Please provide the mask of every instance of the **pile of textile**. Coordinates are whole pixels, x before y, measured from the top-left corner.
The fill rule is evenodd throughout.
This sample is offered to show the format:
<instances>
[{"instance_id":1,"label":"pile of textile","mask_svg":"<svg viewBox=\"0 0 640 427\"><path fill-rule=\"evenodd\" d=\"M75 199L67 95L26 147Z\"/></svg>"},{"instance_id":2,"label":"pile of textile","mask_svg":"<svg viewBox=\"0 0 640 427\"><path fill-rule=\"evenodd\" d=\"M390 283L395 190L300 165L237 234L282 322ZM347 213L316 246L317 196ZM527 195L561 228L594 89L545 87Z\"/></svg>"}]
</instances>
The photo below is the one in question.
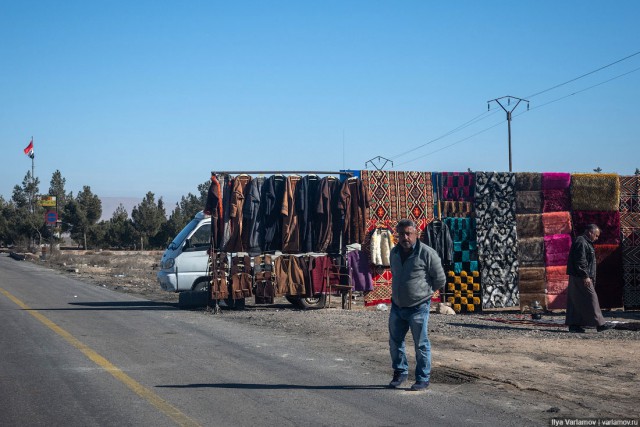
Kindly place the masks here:
<instances>
[{"instance_id":1,"label":"pile of textile","mask_svg":"<svg viewBox=\"0 0 640 427\"><path fill-rule=\"evenodd\" d=\"M595 289L602 309L623 307L622 294L623 296L622 250L620 238L620 182L617 174L572 174L571 181L571 194L572 216L575 237L582 234L586 226L592 223L597 225L601 231L600 237L595 244L597 265Z\"/></svg>"},{"instance_id":2,"label":"pile of textile","mask_svg":"<svg viewBox=\"0 0 640 427\"><path fill-rule=\"evenodd\" d=\"M545 308L544 254L542 212L543 202L541 187L541 173L533 173L523 172L515 174L516 182L516 218L518 242L518 252L519 270L518 281L521 310L526 310L534 301L538 301Z\"/></svg>"}]
</instances>

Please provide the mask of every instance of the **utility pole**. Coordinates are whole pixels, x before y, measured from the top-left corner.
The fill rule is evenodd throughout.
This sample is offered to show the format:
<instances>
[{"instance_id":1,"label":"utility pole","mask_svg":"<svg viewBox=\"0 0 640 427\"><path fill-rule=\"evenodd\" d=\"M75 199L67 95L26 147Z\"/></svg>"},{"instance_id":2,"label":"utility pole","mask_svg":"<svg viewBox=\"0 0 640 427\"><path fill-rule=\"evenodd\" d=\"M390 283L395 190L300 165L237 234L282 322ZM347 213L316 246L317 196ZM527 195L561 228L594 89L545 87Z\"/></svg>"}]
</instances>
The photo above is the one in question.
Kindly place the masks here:
<instances>
[{"instance_id":1,"label":"utility pole","mask_svg":"<svg viewBox=\"0 0 640 427\"><path fill-rule=\"evenodd\" d=\"M508 125L508 143L509 165L509 172L512 172L512 160L511 137L511 125L512 113L522 101L527 103L527 110L529 110L529 101L521 98L510 96L504 96L502 97L487 101L488 110L490 110L490 103L495 102L506 112ZM516 102L513 108L509 109L504 106L501 101L507 98L507 106L510 106L512 98Z\"/></svg>"}]
</instances>

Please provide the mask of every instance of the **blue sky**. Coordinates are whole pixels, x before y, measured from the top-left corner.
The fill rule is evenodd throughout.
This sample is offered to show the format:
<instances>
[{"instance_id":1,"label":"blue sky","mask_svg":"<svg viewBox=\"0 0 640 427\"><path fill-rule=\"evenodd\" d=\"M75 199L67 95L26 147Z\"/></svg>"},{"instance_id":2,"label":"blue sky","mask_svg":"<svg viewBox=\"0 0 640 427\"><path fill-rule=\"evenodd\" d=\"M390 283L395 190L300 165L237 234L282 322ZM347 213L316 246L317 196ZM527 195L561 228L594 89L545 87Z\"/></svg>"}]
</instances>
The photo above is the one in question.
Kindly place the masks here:
<instances>
[{"instance_id":1,"label":"blue sky","mask_svg":"<svg viewBox=\"0 0 640 427\"><path fill-rule=\"evenodd\" d=\"M0 195L7 199L32 165L22 151L34 136L36 173L44 193L56 168L67 179L67 190L76 193L86 184L100 197L143 197L148 190L172 203L208 179L210 170L315 170L364 169L366 161L379 155L394 160L394 169L427 171L508 170L506 114L494 103L488 113L486 101L507 95L525 98L640 51L640 1L545 1L520 2L492 1L242 1L230 2L208 1L5 1L0 4L0 154ZM640 164L640 70L640 54L568 84L530 98L530 112L523 103L515 110L512 125L513 171L588 172L599 166L605 171L631 175ZM478 121L442 139L434 140L476 117Z\"/></svg>"}]
</instances>

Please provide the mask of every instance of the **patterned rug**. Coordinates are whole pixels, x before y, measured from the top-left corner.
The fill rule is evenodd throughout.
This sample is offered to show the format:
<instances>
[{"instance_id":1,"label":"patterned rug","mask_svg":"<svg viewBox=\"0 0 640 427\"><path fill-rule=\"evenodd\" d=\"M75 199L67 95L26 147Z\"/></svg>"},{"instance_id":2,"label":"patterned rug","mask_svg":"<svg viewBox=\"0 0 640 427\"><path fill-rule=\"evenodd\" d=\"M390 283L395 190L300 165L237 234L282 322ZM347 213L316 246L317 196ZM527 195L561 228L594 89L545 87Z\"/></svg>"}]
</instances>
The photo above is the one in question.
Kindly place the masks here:
<instances>
[{"instance_id":1,"label":"patterned rug","mask_svg":"<svg viewBox=\"0 0 640 427\"><path fill-rule=\"evenodd\" d=\"M640 308L640 176L620 176L620 221L623 251L623 274L624 284L623 301L625 309L636 309Z\"/></svg>"},{"instance_id":2,"label":"patterned rug","mask_svg":"<svg viewBox=\"0 0 640 427\"><path fill-rule=\"evenodd\" d=\"M370 198L370 204L368 224L368 231L372 230L379 222L394 229L398 221L403 218L414 220L422 231L433 219L433 190L430 172L378 171L362 170L361 178L369 190Z\"/></svg>"},{"instance_id":3,"label":"patterned rug","mask_svg":"<svg viewBox=\"0 0 640 427\"><path fill-rule=\"evenodd\" d=\"M447 274L447 283L445 287L445 297L447 302L450 303L456 313L463 313L476 312L481 310L481 290L479 272L475 271L468 272L464 271L457 273L450 271Z\"/></svg>"},{"instance_id":4,"label":"patterned rug","mask_svg":"<svg viewBox=\"0 0 640 427\"><path fill-rule=\"evenodd\" d=\"M380 171L361 170L360 175L363 182L369 191L370 199L369 217L367 223L367 235L380 224L395 230L398 220L406 218L415 221L421 231L434 219L432 175L430 172ZM388 269L383 272L373 275L373 282L374 290L365 295L365 305L368 306L380 303L391 303L391 273Z\"/></svg>"},{"instance_id":5,"label":"patterned rug","mask_svg":"<svg viewBox=\"0 0 640 427\"><path fill-rule=\"evenodd\" d=\"M441 201L473 201L474 197L475 177L474 173L462 172L444 172L440 173L439 186L437 189Z\"/></svg>"},{"instance_id":6,"label":"patterned rug","mask_svg":"<svg viewBox=\"0 0 640 427\"><path fill-rule=\"evenodd\" d=\"M512 173L476 172L476 187L474 197L474 205L476 213L476 231L478 247L478 255L483 287L482 299L483 309L494 308L514 307L519 305L517 243L515 204L516 199L515 184L515 175Z\"/></svg>"},{"instance_id":7,"label":"patterned rug","mask_svg":"<svg viewBox=\"0 0 640 427\"><path fill-rule=\"evenodd\" d=\"M463 271L478 271L478 257L475 220L474 218L445 218L444 221L449 229L453 243L453 270L455 274L459 274Z\"/></svg>"},{"instance_id":8,"label":"patterned rug","mask_svg":"<svg viewBox=\"0 0 640 427\"><path fill-rule=\"evenodd\" d=\"M574 229L574 236L582 235L587 225L592 223L597 225L602 230L598 241L599 244L611 244L616 245L620 244L620 212L614 211L572 211L572 221Z\"/></svg>"}]
</instances>

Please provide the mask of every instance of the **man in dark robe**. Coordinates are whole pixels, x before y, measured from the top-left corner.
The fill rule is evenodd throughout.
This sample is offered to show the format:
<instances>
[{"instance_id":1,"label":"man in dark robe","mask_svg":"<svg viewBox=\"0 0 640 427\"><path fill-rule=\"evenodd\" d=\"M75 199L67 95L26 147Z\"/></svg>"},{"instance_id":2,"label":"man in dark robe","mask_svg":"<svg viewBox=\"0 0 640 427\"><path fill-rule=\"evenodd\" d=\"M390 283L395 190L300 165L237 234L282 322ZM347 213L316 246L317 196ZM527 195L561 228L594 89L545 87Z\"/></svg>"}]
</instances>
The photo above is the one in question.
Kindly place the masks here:
<instances>
[{"instance_id":1,"label":"man in dark robe","mask_svg":"<svg viewBox=\"0 0 640 427\"><path fill-rule=\"evenodd\" d=\"M584 326L596 327L598 332L608 329L602 314L595 289L596 273L596 261L594 243L599 238L600 230L596 224L589 224L582 235L577 237L571 246L567 266L567 273L569 277L566 317L565 324L569 326L569 332L581 333L585 332Z\"/></svg>"}]
</instances>

